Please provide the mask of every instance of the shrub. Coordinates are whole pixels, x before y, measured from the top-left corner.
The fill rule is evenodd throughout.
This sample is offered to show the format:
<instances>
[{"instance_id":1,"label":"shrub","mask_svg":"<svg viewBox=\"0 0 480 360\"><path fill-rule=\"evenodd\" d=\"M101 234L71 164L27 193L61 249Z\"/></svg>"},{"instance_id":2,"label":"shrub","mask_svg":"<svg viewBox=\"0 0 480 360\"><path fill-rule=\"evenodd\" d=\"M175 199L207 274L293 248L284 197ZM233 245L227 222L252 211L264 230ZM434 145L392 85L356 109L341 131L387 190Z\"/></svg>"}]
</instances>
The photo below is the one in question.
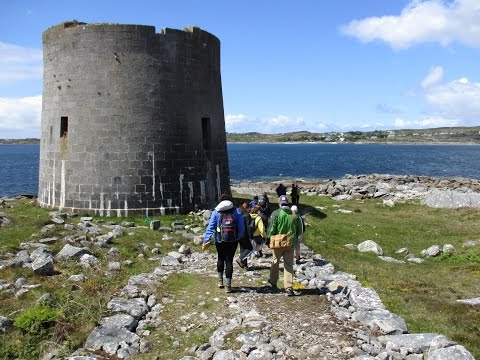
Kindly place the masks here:
<instances>
[{"instance_id":1,"label":"shrub","mask_svg":"<svg viewBox=\"0 0 480 360\"><path fill-rule=\"evenodd\" d=\"M61 318L62 314L61 310L46 306L38 306L25 311L16 318L13 324L18 328L27 333L33 334L37 334L43 329L52 326L55 322Z\"/></svg>"}]
</instances>

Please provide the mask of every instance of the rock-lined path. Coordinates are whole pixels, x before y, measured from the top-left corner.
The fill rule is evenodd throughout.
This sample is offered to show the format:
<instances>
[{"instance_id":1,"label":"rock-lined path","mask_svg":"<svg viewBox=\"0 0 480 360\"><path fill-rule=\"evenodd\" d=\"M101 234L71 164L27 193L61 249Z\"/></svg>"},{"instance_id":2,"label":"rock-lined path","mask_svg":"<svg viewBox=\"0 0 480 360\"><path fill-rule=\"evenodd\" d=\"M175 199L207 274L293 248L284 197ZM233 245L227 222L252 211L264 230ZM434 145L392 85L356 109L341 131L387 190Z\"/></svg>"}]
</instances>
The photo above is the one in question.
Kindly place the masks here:
<instances>
[{"instance_id":1,"label":"rock-lined path","mask_svg":"<svg viewBox=\"0 0 480 360\"><path fill-rule=\"evenodd\" d=\"M234 270L234 293L216 297L216 301L222 302L232 315L228 317L202 317L201 310L179 314L179 320L191 319L191 326L213 325L216 330L211 335L208 343L196 345L189 350L191 355L181 358L185 360L272 359L408 359L412 360L429 359L474 359L463 347L438 334L404 334L407 330L405 323L402 319L386 310L373 289L364 288L355 280L353 275L335 272L334 267L319 256L303 247L304 263L295 266L296 279L301 285L296 297L287 297L282 291L275 292L265 284L270 258L252 259L249 263L253 270ZM162 285L162 279L176 272L194 273L215 277L215 253L195 253L184 255L174 252L160 260L162 264L151 273L132 276L118 297L113 298L107 306L113 315L103 319L87 339L84 349L80 349L66 359L79 360L133 358L139 353L147 354L152 359L163 359L153 351L149 338L152 331L172 333L173 324L162 322L162 311L183 299L156 299L152 288ZM179 331L188 331L190 326L186 324ZM52 354L44 360L57 358Z\"/></svg>"}]
</instances>

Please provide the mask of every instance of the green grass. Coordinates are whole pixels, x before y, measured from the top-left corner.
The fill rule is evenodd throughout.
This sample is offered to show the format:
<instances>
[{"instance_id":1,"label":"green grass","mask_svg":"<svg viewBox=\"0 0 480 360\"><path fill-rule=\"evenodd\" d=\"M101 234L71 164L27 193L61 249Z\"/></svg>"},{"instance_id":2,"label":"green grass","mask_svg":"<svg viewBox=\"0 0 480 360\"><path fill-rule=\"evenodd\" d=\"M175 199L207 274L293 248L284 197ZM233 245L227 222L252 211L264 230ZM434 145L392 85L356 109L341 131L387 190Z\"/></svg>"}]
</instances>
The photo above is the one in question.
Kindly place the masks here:
<instances>
[{"instance_id":1,"label":"green grass","mask_svg":"<svg viewBox=\"0 0 480 360\"><path fill-rule=\"evenodd\" d=\"M0 271L0 279L13 283L20 277L28 278L28 284L36 284L40 285L18 298L6 292L0 292L0 315L9 317L15 321L14 329L6 335L0 335L0 358L40 358L42 354L63 346L65 354L69 354L82 345L99 320L106 315L107 304L111 297L126 284L131 275L152 271L159 264L146 258L153 256L150 249L159 248L161 256L173 250L173 242L187 243L183 236L168 232L173 240L165 241L162 237L165 232L139 228L128 228L121 237L115 239L111 245L119 249L119 256L106 255L108 250L94 246L90 249L100 261L100 268L86 270L73 261L62 262L54 264L58 275L46 277L34 275L30 269L18 268L7 268ZM18 252L20 244L31 240L36 241L42 238L56 236L60 238L77 234L75 230L69 231L65 230L63 225L56 225L54 229L45 234L40 233L40 229L49 222L49 211L38 207L33 200L21 200L14 203L12 208L0 209L13 221L10 225L0 228L0 259L4 259L5 254ZM37 327L38 331L33 333L22 330L26 319L35 324L36 315L40 316L36 302L44 293L51 293L55 296L54 308L62 315ZM103 224L130 221L143 226L150 226L143 218L107 218L93 217L93 222L102 228ZM169 226L174 220L182 220L184 224L201 225L198 221L190 216L173 215L154 218L161 220L162 225ZM122 270L105 277L108 261L118 261L122 263L125 259L133 262L130 266L122 265ZM86 281L75 285L68 281L69 275L82 273L87 277ZM66 244L62 241L50 246L54 254ZM72 224L80 223L80 217L73 217L66 221ZM147 249L138 244L146 244ZM106 234L110 229L103 228ZM139 254L145 255L142 259Z\"/></svg>"},{"instance_id":2,"label":"green grass","mask_svg":"<svg viewBox=\"0 0 480 360\"><path fill-rule=\"evenodd\" d=\"M415 204L401 204L393 208L385 207L377 200L335 202L326 197L303 197L304 209L313 213L307 216L306 244L334 264L337 270L357 275L360 282L365 286L375 288L387 308L405 319L410 332L436 332L444 334L468 348L476 358L480 358L480 311L479 307L465 305L455 302L461 298L477 297L480 286L480 248L463 248L462 244L468 240L478 239L480 231L480 209L435 209ZM406 246L412 253L420 257L420 251L436 244L442 246L448 243L453 245L457 252L453 255L427 259L423 264L393 264L382 261L374 255L348 250L343 246L349 243L356 244L369 239L378 243L383 249L386 256L402 259L395 251ZM334 203L345 209L353 210L354 214L342 214L334 213ZM327 206L320 215L314 206Z\"/></svg>"},{"instance_id":3,"label":"green grass","mask_svg":"<svg viewBox=\"0 0 480 360\"><path fill-rule=\"evenodd\" d=\"M476 358L480 358L480 308L455 302L461 298L478 297L480 286L480 248L462 248L464 241L478 239L480 232L480 209L434 209L411 203L390 208L382 206L379 200L335 202L325 197L301 196L300 211L307 214L306 244L333 264L337 270L357 275L361 283L376 290L387 308L405 319L410 332L435 332L443 334L465 346ZM49 292L55 295L54 309L58 310L58 316L38 327L38 332L26 332L19 325L6 335L0 335L0 358L37 358L55 348L64 347L65 355L82 346L87 337L98 321L106 315L106 305L111 296L124 286L132 274L152 271L159 263L147 260L152 248L159 247L162 256L174 249L172 241L163 241L163 231L154 232L148 229L127 228L124 235L113 241L121 254L114 257L107 255L108 249L91 248L102 264L100 269L85 270L73 262L55 264L58 275L47 277L33 275L30 269L0 269L0 278L12 283L21 276L26 277L29 284L41 284L19 298L4 292L0 292L0 314L21 323L22 317L34 324L41 323L36 300L45 293ZM149 359L153 353L163 358L181 358L193 346L206 342L217 325L214 320L216 316L229 316L224 300L217 302L212 299L225 297L225 292L216 288L216 278L190 274L171 275L158 289L157 299L168 298L175 300L165 307L160 328L151 330L150 340L154 348L150 353L138 355L138 359ZM18 252L20 243L45 237L74 235L76 231L66 231L60 224L47 234L40 234L40 229L49 222L49 212L36 206L34 201L24 200L15 203L13 208L2 209L12 220L12 224L0 229L0 260L5 254ZM419 257L421 250L433 245L453 244L457 251L454 255L428 259L422 264L393 264L382 261L373 255L345 249L344 245L350 243L356 244L369 239L374 240L383 248L385 255L402 259L395 251L404 246ZM178 215L159 217L163 225L169 225L175 220L182 220L185 224L202 225L192 217ZM105 277L107 262L128 260L134 261L130 266L123 265L121 271ZM132 221L139 225L148 225L143 218L115 219L94 217L93 223ZM67 280L70 274L84 273L88 279L75 290ZM350 214L334 213L337 205L354 212ZM187 242L179 235L169 233L180 243ZM60 242L52 247L54 252L59 251L64 244ZM201 322L198 317L203 312L209 320ZM73 224L80 222L78 217L67 221ZM147 245L148 250L138 247L140 243ZM197 325L187 331L181 329L193 325ZM237 200L251 197L238 195Z\"/></svg>"}]
</instances>

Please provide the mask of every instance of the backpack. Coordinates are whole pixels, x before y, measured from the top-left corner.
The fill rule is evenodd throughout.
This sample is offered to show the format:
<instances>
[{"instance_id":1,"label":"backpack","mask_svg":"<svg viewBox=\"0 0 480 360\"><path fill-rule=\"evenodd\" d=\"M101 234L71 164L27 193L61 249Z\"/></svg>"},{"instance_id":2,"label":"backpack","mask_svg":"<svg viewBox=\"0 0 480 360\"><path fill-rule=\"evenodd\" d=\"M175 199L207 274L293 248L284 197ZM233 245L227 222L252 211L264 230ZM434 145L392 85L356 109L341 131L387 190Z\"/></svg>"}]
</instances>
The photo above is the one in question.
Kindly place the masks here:
<instances>
[{"instance_id":1,"label":"backpack","mask_svg":"<svg viewBox=\"0 0 480 360\"><path fill-rule=\"evenodd\" d=\"M255 232L256 228L256 224L255 222L256 218L251 218L250 216L250 219L247 224L246 229L246 231L250 239L253 239L253 233Z\"/></svg>"},{"instance_id":2,"label":"backpack","mask_svg":"<svg viewBox=\"0 0 480 360\"><path fill-rule=\"evenodd\" d=\"M233 242L237 241L237 222L236 218L232 212L220 212L219 225L217 228L217 232L219 232L221 242Z\"/></svg>"}]
</instances>

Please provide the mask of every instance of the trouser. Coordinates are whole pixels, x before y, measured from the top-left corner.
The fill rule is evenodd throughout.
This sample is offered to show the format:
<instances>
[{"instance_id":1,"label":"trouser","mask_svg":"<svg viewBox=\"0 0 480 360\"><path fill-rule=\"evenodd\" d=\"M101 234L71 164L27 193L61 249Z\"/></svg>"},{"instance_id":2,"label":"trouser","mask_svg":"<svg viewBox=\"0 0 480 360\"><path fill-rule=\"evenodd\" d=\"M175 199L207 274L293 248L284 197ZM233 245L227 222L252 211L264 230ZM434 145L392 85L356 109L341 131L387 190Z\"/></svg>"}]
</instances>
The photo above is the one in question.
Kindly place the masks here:
<instances>
[{"instance_id":1,"label":"trouser","mask_svg":"<svg viewBox=\"0 0 480 360\"><path fill-rule=\"evenodd\" d=\"M238 240L234 242L227 242L215 243L216 248L217 252L217 272L223 274L224 270L226 279L231 279L233 274L233 261L238 244Z\"/></svg>"},{"instance_id":2,"label":"trouser","mask_svg":"<svg viewBox=\"0 0 480 360\"><path fill-rule=\"evenodd\" d=\"M252 252L253 249L251 241L250 241L247 236L246 238L244 238L239 241L240 247L240 259L244 265L245 266L247 266L247 259L248 255Z\"/></svg>"},{"instance_id":3,"label":"trouser","mask_svg":"<svg viewBox=\"0 0 480 360\"><path fill-rule=\"evenodd\" d=\"M284 265L284 289L292 288L293 284L293 270L294 252L294 248L285 248L283 249L273 249L273 254L271 267L270 272L270 280L272 284L276 284L278 280L279 276L279 263L281 258L283 257Z\"/></svg>"},{"instance_id":4,"label":"trouser","mask_svg":"<svg viewBox=\"0 0 480 360\"><path fill-rule=\"evenodd\" d=\"M295 258L296 260L300 260L300 245L302 241L303 243L303 235L299 235L296 242L295 251Z\"/></svg>"}]
</instances>

